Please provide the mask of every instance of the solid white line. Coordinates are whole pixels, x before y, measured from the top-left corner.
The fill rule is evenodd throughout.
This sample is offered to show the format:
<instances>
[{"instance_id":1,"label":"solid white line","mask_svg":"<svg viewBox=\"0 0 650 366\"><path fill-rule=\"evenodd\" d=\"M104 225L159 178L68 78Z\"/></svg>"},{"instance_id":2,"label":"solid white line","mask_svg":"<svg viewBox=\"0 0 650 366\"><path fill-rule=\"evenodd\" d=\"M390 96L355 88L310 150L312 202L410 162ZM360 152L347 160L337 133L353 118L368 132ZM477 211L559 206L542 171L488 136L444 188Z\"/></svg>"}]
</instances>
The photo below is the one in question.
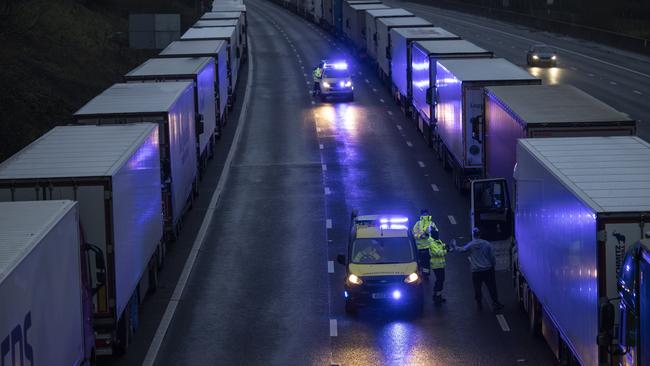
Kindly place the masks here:
<instances>
[{"instance_id":1,"label":"solid white line","mask_svg":"<svg viewBox=\"0 0 650 366\"><path fill-rule=\"evenodd\" d=\"M335 319L330 319L330 335L331 337L335 337L338 335L337 326L337 320Z\"/></svg>"},{"instance_id":2,"label":"solid white line","mask_svg":"<svg viewBox=\"0 0 650 366\"><path fill-rule=\"evenodd\" d=\"M431 184L431 187L433 191L438 192L439 192L439 189L437 185L435 184Z\"/></svg>"},{"instance_id":3,"label":"solid white line","mask_svg":"<svg viewBox=\"0 0 650 366\"><path fill-rule=\"evenodd\" d=\"M319 144L319 149L322 150L324 149L324 145L323 144Z\"/></svg>"},{"instance_id":4,"label":"solid white line","mask_svg":"<svg viewBox=\"0 0 650 366\"><path fill-rule=\"evenodd\" d=\"M326 227L327 229L331 229L332 227L332 220L330 219L326 219Z\"/></svg>"},{"instance_id":5,"label":"solid white line","mask_svg":"<svg viewBox=\"0 0 650 366\"><path fill-rule=\"evenodd\" d=\"M331 191L329 187L325 187L324 189L325 195L330 195L331 193Z\"/></svg>"},{"instance_id":6,"label":"solid white line","mask_svg":"<svg viewBox=\"0 0 650 366\"><path fill-rule=\"evenodd\" d=\"M311 83L308 81L306 81L306 85L310 85Z\"/></svg>"},{"instance_id":7,"label":"solid white line","mask_svg":"<svg viewBox=\"0 0 650 366\"><path fill-rule=\"evenodd\" d=\"M422 161L418 161L418 165L422 168L426 167L425 166L425 165Z\"/></svg>"},{"instance_id":8,"label":"solid white line","mask_svg":"<svg viewBox=\"0 0 650 366\"><path fill-rule=\"evenodd\" d=\"M402 130L402 126L398 124L397 126L396 124L397 129L401 131Z\"/></svg>"},{"instance_id":9,"label":"solid white line","mask_svg":"<svg viewBox=\"0 0 650 366\"><path fill-rule=\"evenodd\" d=\"M332 261L328 261L328 273L334 273L334 262Z\"/></svg>"},{"instance_id":10,"label":"solid white line","mask_svg":"<svg viewBox=\"0 0 650 366\"><path fill-rule=\"evenodd\" d=\"M320 133L321 131L321 129L317 127L316 131L317 129L317 133Z\"/></svg>"},{"instance_id":11,"label":"solid white line","mask_svg":"<svg viewBox=\"0 0 650 366\"><path fill-rule=\"evenodd\" d=\"M254 66L254 62L251 51L253 47L248 47L248 53L249 65L247 82L241 111L237 127L220 177L194 241L192 247L177 283L150 345L148 349L142 364L144 366L152 366L155 362L165 336L173 319L176 310L186 286L200 249L205 241L207 236L208 228L211 223L223 190L228 179L231 165L239 144L243 129L246 122L248 111ZM252 43L249 37L247 40L249 45Z\"/></svg>"},{"instance_id":12,"label":"solid white line","mask_svg":"<svg viewBox=\"0 0 650 366\"><path fill-rule=\"evenodd\" d=\"M323 171L327 171L327 165L326 164L322 164L322 169Z\"/></svg>"},{"instance_id":13,"label":"solid white line","mask_svg":"<svg viewBox=\"0 0 650 366\"><path fill-rule=\"evenodd\" d=\"M502 330L505 332L510 332L510 328L505 318L502 314L496 314L496 317Z\"/></svg>"},{"instance_id":14,"label":"solid white line","mask_svg":"<svg viewBox=\"0 0 650 366\"><path fill-rule=\"evenodd\" d=\"M413 146L411 142L410 141L406 141L407 146L412 147Z\"/></svg>"},{"instance_id":15,"label":"solid white line","mask_svg":"<svg viewBox=\"0 0 650 366\"><path fill-rule=\"evenodd\" d=\"M457 223L453 215L448 215L448 218L449 220L452 225L456 225Z\"/></svg>"},{"instance_id":16,"label":"solid white line","mask_svg":"<svg viewBox=\"0 0 650 366\"><path fill-rule=\"evenodd\" d=\"M369 83L371 82L367 79L365 79L366 84L367 83Z\"/></svg>"}]
</instances>

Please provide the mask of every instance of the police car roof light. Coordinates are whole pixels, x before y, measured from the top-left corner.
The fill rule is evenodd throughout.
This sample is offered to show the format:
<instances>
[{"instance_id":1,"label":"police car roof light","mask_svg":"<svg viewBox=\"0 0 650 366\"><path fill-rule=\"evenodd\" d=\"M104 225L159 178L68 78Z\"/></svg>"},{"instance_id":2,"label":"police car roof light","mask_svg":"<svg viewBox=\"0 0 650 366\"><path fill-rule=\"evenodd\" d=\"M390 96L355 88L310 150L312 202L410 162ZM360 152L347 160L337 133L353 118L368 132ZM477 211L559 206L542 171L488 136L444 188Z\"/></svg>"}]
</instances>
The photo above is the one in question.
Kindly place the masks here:
<instances>
[{"instance_id":1,"label":"police car roof light","mask_svg":"<svg viewBox=\"0 0 650 366\"><path fill-rule=\"evenodd\" d=\"M346 62L337 62L333 63L327 63L326 62L325 67L330 67L335 69L344 70L348 69L348 66Z\"/></svg>"},{"instance_id":2,"label":"police car roof light","mask_svg":"<svg viewBox=\"0 0 650 366\"><path fill-rule=\"evenodd\" d=\"M398 223L406 223L408 222L408 218L404 217L393 217L389 218L382 218L380 219L380 223L384 224L385 223L397 224Z\"/></svg>"}]
</instances>

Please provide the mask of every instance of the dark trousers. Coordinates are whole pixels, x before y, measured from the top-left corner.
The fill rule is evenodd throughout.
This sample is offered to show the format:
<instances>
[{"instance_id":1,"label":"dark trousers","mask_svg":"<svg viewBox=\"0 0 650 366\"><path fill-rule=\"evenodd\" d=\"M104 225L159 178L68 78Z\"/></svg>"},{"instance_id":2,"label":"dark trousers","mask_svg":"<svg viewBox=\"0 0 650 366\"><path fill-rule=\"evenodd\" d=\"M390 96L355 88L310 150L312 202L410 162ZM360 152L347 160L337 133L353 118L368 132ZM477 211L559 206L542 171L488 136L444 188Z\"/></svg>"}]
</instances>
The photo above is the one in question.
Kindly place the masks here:
<instances>
[{"instance_id":1,"label":"dark trousers","mask_svg":"<svg viewBox=\"0 0 650 366\"><path fill-rule=\"evenodd\" d=\"M481 302L482 298L482 284L485 283L491 298L494 303L499 303L498 296L496 285L495 274L494 268L482 271L472 272L472 278L474 290L475 298L476 302Z\"/></svg>"},{"instance_id":2,"label":"dark trousers","mask_svg":"<svg viewBox=\"0 0 650 366\"><path fill-rule=\"evenodd\" d=\"M418 249L419 262L421 267L423 270L423 272L430 272L430 254L428 249Z\"/></svg>"},{"instance_id":3,"label":"dark trousers","mask_svg":"<svg viewBox=\"0 0 650 366\"><path fill-rule=\"evenodd\" d=\"M434 294L443 290L443 288L445 277L445 268L434 268L436 269L432 269L432 270L435 275Z\"/></svg>"}]
</instances>

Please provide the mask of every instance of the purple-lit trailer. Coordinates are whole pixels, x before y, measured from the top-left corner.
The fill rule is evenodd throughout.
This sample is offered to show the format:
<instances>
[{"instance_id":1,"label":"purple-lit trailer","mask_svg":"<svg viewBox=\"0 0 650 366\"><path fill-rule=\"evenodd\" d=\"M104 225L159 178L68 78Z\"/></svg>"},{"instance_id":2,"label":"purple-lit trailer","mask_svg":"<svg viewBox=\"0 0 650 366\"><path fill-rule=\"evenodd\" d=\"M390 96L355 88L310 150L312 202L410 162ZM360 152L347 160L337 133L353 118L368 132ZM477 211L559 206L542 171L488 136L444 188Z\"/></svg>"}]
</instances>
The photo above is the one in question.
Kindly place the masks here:
<instances>
[{"instance_id":1,"label":"purple-lit trailer","mask_svg":"<svg viewBox=\"0 0 650 366\"><path fill-rule=\"evenodd\" d=\"M237 27L206 27L204 28L189 28L181 37L181 41L210 40L221 40L227 42L228 61L229 81L229 92L231 101L234 97L238 79L239 69L241 62L242 51L239 45Z\"/></svg>"},{"instance_id":2,"label":"purple-lit trailer","mask_svg":"<svg viewBox=\"0 0 650 366\"><path fill-rule=\"evenodd\" d=\"M356 4L344 3L343 8L343 30L344 38L357 48L361 47L360 50L364 48L366 40L365 35L365 22L366 18L365 14L366 10L377 9L389 9L389 7L380 3L376 4Z\"/></svg>"},{"instance_id":3,"label":"purple-lit trailer","mask_svg":"<svg viewBox=\"0 0 650 366\"><path fill-rule=\"evenodd\" d=\"M85 241L106 255L95 256L85 266L69 265L62 272L75 271L79 266L82 270L101 273L100 269L105 256L105 281L99 277L89 279L94 288L98 282L104 282L93 296L94 312L93 320L97 355L105 355L124 351L129 343L131 328L137 325L137 308L151 287L156 286L157 272L164 254L161 179L161 153L159 147L158 125L152 122L123 125L101 126L68 126L56 127L20 151L0 165L0 201L73 200L78 202L79 216ZM66 263L74 258L64 258L66 241L62 238L57 244L59 254L49 257L51 263ZM51 313L50 316L59 317L61 313ZM51 341L56 341L60 336L55 336ZM75 306L71 298L69 306ZM48 303L54 299L43 299ZM49 279L46 275L40 281ZM72 228L78 232L79 226Z\"/></svg>"},{"instance_id":4,"label":"purple-lit trailer","mask_svg":"<svg viewBox=\"0 0 650 366\"><path fill-rule=\"evenodd\" d=\"M217 115L217 121L220 126L225 125L228 117L229 95L228 62L228 51L227 42L220 40L198 40L196 41L175 41L170 44L160 53L158 57L165 58L204 57L210 57L214 59L215 63L215 99ZM218 133L221 133L220 128L218 128Z\"/></svg>"},{"instance_id":5,"label":"purple-lit trailer","mask_svg":"<svg viewBox=\"0 0 650 366\"><path fill-rule=\"evenodd\" d=\"M210 57L200 57L198 58L168 58L150 59L125 75L125 82L156 82L179 81L189 81L193 82L194 102L194 113L198 121L195 131L197 146L197 162L199 171L202 175L207 165L208 158L212 157L214 153L215 138L217 131L215 104L215 68L214 59Z\"/></svg>"},{"instance_id":6,"label":"purple-lit trailer","mask_svg":"<svg viewBox=\"0 0 650 366\"><path fill-rule=\"evenodd\" d=\"M601 101L570 85L536 85L534 86L498 86L485 88L485 127L482 135L484 176L489 178L502 177L508 180L509 186L513 184L512 173L514 168L517 139L522 138L599 136L634 136L636 132L636 121Z\"/></svg>"},{"instance_id":7,"label":"purple-lit trailer","mask_svg":"<svg viewBox=\"0 0 650 366\"><path fill-rule=\"evenodd\" d=\"M213 12L204 13L199 20L237 20L237 38L238 40L237 47L242 48L243 46L241 58L244 62L247 57L248 48L247 29L247 13L245 9L244 10L228 9L224 8L223 10L213 10Z\"/></svg>"},{"instance_id":8,"label":"purple-lit trailer","mask_svg":"<svg viewBox=\"0 0 650 366\"><path fill-rule=\"evenodd\" d=\"M391 34L393 29L409 29L432 28L433 24L426 20L418 17L398 17L396 18L381 18L377 20L376 43L376 54L377 70L380 77L383 81L390 80L390 75L392 52L392 38Z\"/></svg>"},{"instance_id":9,"label":"purple-lit trailer","mask_svg":"<svg viewBox=\"0 0 650 366\"><path fill-rule=\"evenodd\" d=\"M410 100L412 104L411 108L406 108L408 115L412 111L419 129L423 134L426 141L438 151L439 141L435 132L436 119L434 99L435 95L437 71L437 61L445 59L486 58L493 58L493 53L479 47L468 41L456 39L457 40L436 40L416 41L411 44L411 59L410 63L411 79L411 95L405 94L405 100Z\"/></svg>"},{"instance_id":10,"label":"purple-lit trailer","mask_svg":"<svg viewBox=\"0 0 650 366\"><path fill-rule=\"evenodd\" d=\"M377 47L378 43L377 34L377 24L378 20L388 18L395 18L414 17L413 13L401 8L391 8L389 9L372 9L366 11L365 29L362 31L365 38L362 45L358 45L359 48L366 50L370 59L376 62L377 60Z\"/></svg>"},{"instance_id":11,"label":"purple-lit trailer","mask_svg":"<svg viewBox=\"0 0 650 366\"><path fill-rule=\"evenodd\" d=\"M510 206L507 183L504 179L477 180L472 183L472 224L477 227L491 240L505 239L513 217L510 207L514 207L514 232L513 270L518 298L529 316L529 325L532 333L543 335L553 352L564 364L611 365L607 345L599 346L597 340L601 326L599 315L599 302L601 298L618 299L617 280L626 250L640 240L649 229L650 205L650 144L634 136L616 137L573 137L520 139L517 144L515 179L515 206Z\"/></svg>"},{"instance_id":12,"label":"purple-lit trailer","mask_svg":"<svg viewBox=\"0 0 650 366\"><path fill-rule=\"evenodd\" d=\"M433 56L445 57L439 53L430 54L428 49L429 45L437 45L437 43L427 43L426 41L458 40L460 37L441 28L437 27L419 27L415 28L395 28L390 30L390 48L383 57L380 53L380 63L381 73L390 78L394 96L400 103L405 110L410 108L412 95L412 53L416 42L421 41L419 48L418 61L416 65L420 66L416 71L421 79L426 80L429 70L422 67L427 61L426 60ZM431 79L435 81L435 73ZM440 45L449 45L444 43ZM435 58L433 62L435 65Z\"/></svg>"},{"instance_id":13,"label":"purple-lit trailer","mask_svg":"<svg viewBox=\"0 0 650 366\"><path fill-rule=\"evenodd\" d=\"M194 90L192 82L163 82L159 83L131 83L115 84L94 98L73 115L77 123L88 125L121 124L143 122L154 122L159 124L159 140L163 193L163 215L165 222L165 230L168 238L175 238L179 230L182 216L191 205L194 195L198 191L197 184L196 139L195 130L197 122L194 112Z\"/></svg>"},{"instance_id":14,"label":"purple-lit trailer","mask_svg":"<svg viewBox=\"0 0 650 366\"><path fill-rule=\"evenodd\" d=\"M473 59L446 59L436 61L436 83L429 93L436 107L435 118L435 135L443 165L452 169L455 187L462 190L468 187L469 180L482 177L483 159L483 142L481 138L483 131L484 87L500 85L540 85L541 80L531 75L525 70L504 59L495 58ZM419 127L424 127L424 119L420 117ZM428 130L424 128L425 136L430 139ZM414 77L414 86L417 81Z\"/></svg>"}]
</instances>

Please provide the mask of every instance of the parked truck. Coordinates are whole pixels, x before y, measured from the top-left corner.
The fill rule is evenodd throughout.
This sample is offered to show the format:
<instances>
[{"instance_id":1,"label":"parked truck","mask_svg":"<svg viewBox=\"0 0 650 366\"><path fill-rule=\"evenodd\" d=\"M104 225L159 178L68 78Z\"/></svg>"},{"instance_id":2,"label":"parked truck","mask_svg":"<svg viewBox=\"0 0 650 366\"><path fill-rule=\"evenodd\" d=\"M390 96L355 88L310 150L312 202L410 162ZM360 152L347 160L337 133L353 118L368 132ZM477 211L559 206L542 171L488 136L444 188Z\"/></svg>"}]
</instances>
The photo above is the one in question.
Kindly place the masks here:
<instances>
[{"instance_id":1,"label":"parked truck","mask_svg":"<svg viewBox=\"0 0 650 366\"><path fill-rule=\"evenodd\" d=\"M215 138L217 131L215 104L215 79L215 65L212 57L200 57L198 58L156 58L148 60L125 75L124 79L126 83L139 82L191 81L193 85L194 113L204 128L195 129L197 150L197 163L200 176L201 178L207 166L208 159L213 157L214 153Z\"/></svg>"},{"instance_id":2,"label":"parked truck","mask_svg":"<svg viewBox=\"0 0 650 366\"><path fill-rule=\"evenodd\" d=\"M229 87L233 96L237 85L241 55L242 57L241 49L238 45L237 27L208 27L206 28L189 28L181 37L181 41L200 40L220 40L225 41L228 45L228 53L229 61L228 65L229 71Z\"/></svg>"},{"instance_id":3,"label":"parked truck","mask_svg":"<svg viewBox=\"0 0 650 366\"><path fill-rule=\"evenodd\" d=\"M100 287L93 297L93 321L97 355L106 355L125 351L138 324L138 306L148 292L156 288L158 269L162 262L164 254L161 178L161 161L157 125L151 122L117 126L68 126L56 127L11 157L0 165L0 201L74 200L78 202L79 217L85 240L105 255L105 285ZM54 270L75 272L82 267L78 263L79 240L73 243L76 256L71 256L64 246L68 243L62 238L55 238L55 253L45 257ZM91 271L101 270L100 260L90 261ZM39 277L49 283L50 276L39 273ZM50 309L47 318L52 320L52 314L61 315ZM75 286L80 287L78 279L70 279ZM41 301L48 303L55 300L55 296ZM60 334L46 342L59 341ZM40 323L46 320L39 315L36 321ZM71 299L68 306L77 306ZM29 290L35 296L38 291ZM46 360L47 364L59 364Z\"/></svg>"},{"instance_id":4,"label":"parked truck","mask_svg":"<svg viewBox=\"0 0 650 366\"><path fill-rule=\"evenodd\" d=\"M518 138L531 138L581 136L636 136L636 121L603 102L572 86L566 85L525 85L523 86L497 86L485 88L485 103L484 128L480 139L483 143L483 171L485 177L505 177L509 185L513 186L512 173L516 162L515 157Z\"/></svg>"},{"instance_id":5,"label":"parked truck","mask_svg":"<svg viewBox=\"0 0 650 366\"><path fill-rule=\"evenodd\" d=\"M378 43L377 32L377 23L379 19L390 18L397 18L414 17L413 13L401 8L392 8L388 9L371 9L366 11L365 29L363 31L364 38L362 44L356 46L365 51L373 62L377 62L377 47Z\"/></svg>"},{"instance_id":6,"label":"parked truck","mask_svg":"<svg viewBox=\"0 0 650 366\"><path fill-rule=\"evenodd\" d=\"M240 51L242 53L241 58L242 63L246 61L248 49L247 28L247 14L246 10L222 10L204 13L199 20L237 20L237 24L236 26L237 30L236 34L237 41L236 48L242 48Z\"/></svg>"},{"instance_id":7,"label":"parked truck","mask_svg":"<svg viewBox=\"0 0 650 366\"><path fill-rule=\"evenodd\" d=\"M411 95L412 107L406 111L410 115L411 109L418 128L423 135L426 142L434 147L435 151L440 152L441 142L436 127L438 120L436 114L436 105L438 69L437 60L456 59L485 58L493 58L493 53L479 47L468 41L457 39L458 40L434 41L418 41L411 44L411 60L410 64L411 76ZM443 87L447 87L448 83L442 83ZM482 76L476 75L477 79ZM476 70L479 75L480 70ZM477 87L475 91L481 88Z\"/></svg>"},{"instance_id":8,"label":"parked truck","mask_svg":"<svg viewBox=\"0 0 650 366\"><path fill-rule=\"evenodd\" d=\"M226 42L222 40L198 40L196 41L174 41L161 51L158 57L165 58L206 57L210 57L214 59L215 63L215 84L214 88L218 127L226 126L229 112L233 105L234 94L230 84L229 73L229 49ZM221 134L221 128L217 128L217 133Z\"/></svg>"},{"instance_id":9,"label":"parked truck","mask_svg":"<svg viewBox=\"0 0 650 366\"><path fill-rule=\"evenodd\" d=\"M92 315L91 287L86 259L87 254L80 234L78 204L72 201L0 202L0 284L0 365L37 365L41 364L74 366L94 364L95 357L94 338L91 319ZM98 256L99 263L103 263L103 257Z\"/></svg>"},{"instance_id":10,"label":"parked truck","mask_svg":"<svg viewBox=\"0 0 650 366\"><path fill-rule=\"evenodd\" d=\"M391 31L394 29L419 29L424 28L431 29L434 25L423 18L417 17L400 17L396 18L381 18L377 21L376 52L377 71L381 80L385 82L390 82L391 67L390 64L392 57L392 40Z\"/></svg>"},{"instance_id":11,"label":"parked truck","mask_svg":"<svg viewBox=\"0 0 650 366\"><path fill-rule=\"evenodd\" d=\"M459 40L460 37L442 28L436 27L419 27L417 28L395 28L390 30L390 45L385 58L380 58L380 65L383 73L390 76L392 93L403 109L408 115L412 102L412 88L413 66L412 55L416 42L421 41L420 45L416 52L420 52L416 55L417 60L415 73L419 78L418 86L426 92L429 83L427 78L435 79L435 72L427 66L435 62L435 57L442 57L440 53L430 53L429 45L438 45L438 43L427 43L431 41ZM440 45L448 45L446 42Z\"/></svg>"},{"instance_id":12,"label":"parked truck","mask_svg":"<svg viewBox=\"0 0 650 366\"><path fill-rule=\"evenodd\" d=\"M542 335L561 364L600 365L614 365L612 344L603 341L603 329L622 320L613 317L607 322L601 314L601 299L618 299L617 276L624 264L624 255L631 245L644 238L650 215L650 169L650 144L636 137L628 136L608 137L572 137L519 139L517 146L515 176L515 202L511 206L507 181L502 178L472 181L471 216L472 225L479 228L488 240L507 240L511 238L514 218L513 276L517 297L528 314L530 333Z\"/></svg>"},{"instance_id":13,"label":"parked truck","mask_svg":"<svg viewBox=\"0 0 650 366\"><path fill-rule=\"evenodd\" d=\"M191 206L194 195L198 194L195 131L199 123L194 114L194 90L191 82L165 82L163 83L131 83L115 84L94 98L73 115L77 123L88 125L123 124L142 122L154 122L159 124L158 136L159 140L162 191L163 199L162 203L165 226L166 240L174 240L180 229L183 215Z\"/></svg>"},{"instance_id":14,"label":"parked truck","mask_svg":"<svg viewBox=\"0 0 650 366\"><path fill-rule=\"evenodd\" d=\"M366 20L365 11L373 9L389 9L389 7L380 3L361 4L348 3L343 9L343 14L344 20L343 29L344 39L348 41L352 45L358 49L360 45L364 45L362 48L365 48L365 20Z\"/></svg>"}]
</instances>

